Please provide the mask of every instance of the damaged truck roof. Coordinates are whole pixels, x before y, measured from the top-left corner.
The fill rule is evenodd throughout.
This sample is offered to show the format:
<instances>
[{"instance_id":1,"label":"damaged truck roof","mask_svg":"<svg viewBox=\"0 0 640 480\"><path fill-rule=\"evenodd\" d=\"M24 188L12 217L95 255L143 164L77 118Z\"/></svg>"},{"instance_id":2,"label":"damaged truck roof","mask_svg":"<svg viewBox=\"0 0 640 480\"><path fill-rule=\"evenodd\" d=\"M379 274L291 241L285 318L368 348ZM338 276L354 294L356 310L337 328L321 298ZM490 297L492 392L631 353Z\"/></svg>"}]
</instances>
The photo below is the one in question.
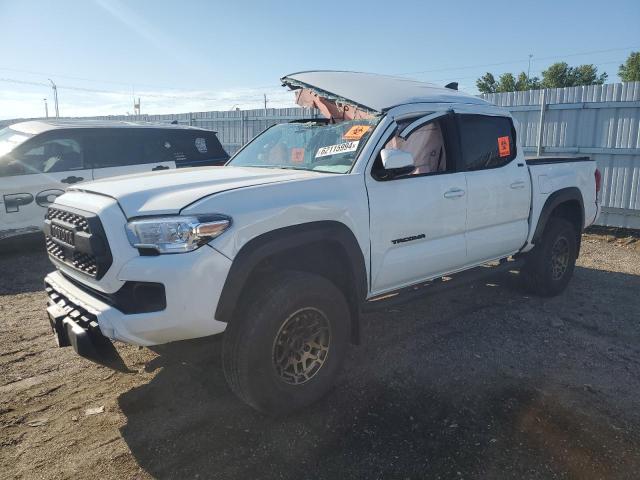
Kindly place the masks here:
<instances>
[{"instance_id":1,"label":"damaged truck roof","mask_svg":"<svg viewBox=\"0 0 640 480\"><path fill-rule=\"evenodd\" d=\"M396 106L413 103L458 103L487 105L486 101L474 96L455 90L405 78L367 73L342 71L306 71L289 74L281 78L283 84L293 89L310 89L319 95L353 104L371 112L384 112Z\"/></svg>"}]
</instances>

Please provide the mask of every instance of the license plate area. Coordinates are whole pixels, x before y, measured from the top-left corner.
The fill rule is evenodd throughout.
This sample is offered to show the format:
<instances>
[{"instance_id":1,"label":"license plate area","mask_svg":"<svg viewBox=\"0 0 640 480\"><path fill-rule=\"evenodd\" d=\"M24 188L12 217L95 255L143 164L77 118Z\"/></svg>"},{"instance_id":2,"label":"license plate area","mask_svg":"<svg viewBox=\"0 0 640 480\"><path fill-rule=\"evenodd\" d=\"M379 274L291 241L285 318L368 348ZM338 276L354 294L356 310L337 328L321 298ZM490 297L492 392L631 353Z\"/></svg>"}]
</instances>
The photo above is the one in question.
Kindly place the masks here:
<instances>
[{"instance_id":1,"label":"license plate area","mask_svg":"<svg viewBox=\"0 0 640 480\"><path fill-rule=\"evenodd\" d=\"M52 223L50 228L50 232L51 238L58 242L70 247L75 247L75 231L71 229L62 226L56 223Z\"/></svg>"}]
</instances>

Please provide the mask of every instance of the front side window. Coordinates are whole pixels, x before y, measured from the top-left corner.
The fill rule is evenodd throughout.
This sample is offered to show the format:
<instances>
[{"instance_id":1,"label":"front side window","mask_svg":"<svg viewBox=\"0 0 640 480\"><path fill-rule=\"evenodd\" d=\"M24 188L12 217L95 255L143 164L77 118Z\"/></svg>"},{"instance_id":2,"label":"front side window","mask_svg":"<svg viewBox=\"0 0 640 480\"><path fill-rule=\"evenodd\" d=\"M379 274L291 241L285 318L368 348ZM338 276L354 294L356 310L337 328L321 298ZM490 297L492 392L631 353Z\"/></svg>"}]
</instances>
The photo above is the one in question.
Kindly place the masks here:
<instances>
[{"instance_id":1,"label":"front side window","mask_svg":"<svg viewBox=\"0 0 640 480\"><path fill-rule=\"evenodd\" d=\"M414 169L408 173L400 175L389 175L383 167L380 154L379 153L372 167L372 175L379 180L385 180L405 178L421 175L442 173L452 170L452 161L447 159L448 154L444 131L443 120L433 120L417 128L405 139L399 136L406 126L414 120L399 122L396 132L384 144L384 149L398 149L412 154Z\"/></svg>"},{"instance_id":2,"label":"front side window","mask_svg":"<svg viewBox=\"0 0 640 480\"><path fill-rule=\"evenodd\" d=\"M479 115L458 115L458 122L464 169L467 171L471 171L501 167L513 160L516 156L515 133L511 119L506 117Z\"/></svg>"},{"instance_id":3,"label":"front side window","mask_svg":"<svg viewBox=\"0 0 640 480\"><path fill-rule=\"evenodd\" d=\"M275 125L257 137L234 157L228 165L273 168L295 169L334 173L345 173L349 172L362 148L371 135L381 117L368 118L329 124L325 121L311 121L304 123L292 123Z\"/></svg>"},{"instance_id":4,"label":"front side window","mask_svg":"<svg viewBox=\"0 0 640 480\"><path fill-rule=\"evenodd\" d=\"M8 164L6 168L14 175L18 175L40 173L52 173L78 170L83 168L83 160L84 154L82 146L78 139L64 136L60 137L41 141L36 141L25 145L23 150L17 149L8 155Z\"/></svg>"}]
</instances>

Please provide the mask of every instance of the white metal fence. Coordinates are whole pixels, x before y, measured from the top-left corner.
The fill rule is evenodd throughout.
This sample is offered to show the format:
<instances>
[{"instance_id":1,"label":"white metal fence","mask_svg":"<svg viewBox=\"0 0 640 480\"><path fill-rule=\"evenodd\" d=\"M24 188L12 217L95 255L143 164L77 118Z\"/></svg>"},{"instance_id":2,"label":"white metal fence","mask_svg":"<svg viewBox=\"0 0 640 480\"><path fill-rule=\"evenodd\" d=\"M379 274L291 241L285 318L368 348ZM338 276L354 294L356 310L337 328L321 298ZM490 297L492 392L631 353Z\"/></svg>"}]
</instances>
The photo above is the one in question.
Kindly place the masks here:
<instances>
[{"instance_id":1,"label":"white metal fence","mask_svg":"<svg viewBox=\"0 0 640 480\"><path fill-rule=\"evenodd\" d=\"M640 81L615 84L482 95L486 100L510 110L519 123L518 134L527 155L587 155L595 158L603 175L603 212L597 223L604 225L640 229Z\"/></svg>"}]
</instances>

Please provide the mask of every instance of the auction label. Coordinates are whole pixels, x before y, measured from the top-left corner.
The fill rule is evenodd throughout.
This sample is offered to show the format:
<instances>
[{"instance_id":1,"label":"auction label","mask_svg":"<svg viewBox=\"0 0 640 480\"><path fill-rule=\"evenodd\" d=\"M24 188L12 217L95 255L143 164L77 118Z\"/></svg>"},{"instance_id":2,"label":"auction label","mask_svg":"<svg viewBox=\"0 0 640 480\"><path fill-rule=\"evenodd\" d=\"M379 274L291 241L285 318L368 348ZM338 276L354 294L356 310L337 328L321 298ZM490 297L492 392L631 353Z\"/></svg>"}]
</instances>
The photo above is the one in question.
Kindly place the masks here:
<instances>
[{"instance_id":1,"label":"auction label","mask_svg":"<svg viewBox=\"0 0 640 480\"><path fill-rule=\"evenodd\" d=\"M356 151L359 143L359 141L352 141L339 144L327 146L321 148L316 152L315 158L338 154L343 153Z\"/></svg>"}]
</instances>

